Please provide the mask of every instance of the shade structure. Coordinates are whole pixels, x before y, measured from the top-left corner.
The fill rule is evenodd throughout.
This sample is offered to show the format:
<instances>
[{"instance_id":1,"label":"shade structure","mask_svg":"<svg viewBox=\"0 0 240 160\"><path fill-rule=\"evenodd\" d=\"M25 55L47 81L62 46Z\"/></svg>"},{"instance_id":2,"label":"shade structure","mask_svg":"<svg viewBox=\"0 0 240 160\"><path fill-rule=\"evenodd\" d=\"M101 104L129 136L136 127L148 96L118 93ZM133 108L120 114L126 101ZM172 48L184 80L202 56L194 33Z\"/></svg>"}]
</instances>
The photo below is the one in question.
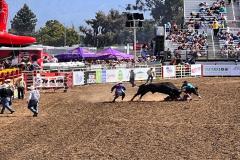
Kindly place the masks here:
<instances>
[{"instance_id":1,"label":"shade structure","mask_svg":"<svg viewBox=\"0 0 240 160\"><path fill-rule=\"evenodd\" d=\"M134 56L132 55L127 54L111 48L106 48L108 49L104 49L96 53L97 58L100 59L108 59L123 60L129 60L134 59Z\"/></svg>"},{"instance_id":2,"label":"shade structure","mask_svg":"<svg viewBox=\"0 0 240 160\"><path fill-rule=\"evenodd\" d=\"M66 62L76 60L87 60L92 59L90 60L96 59L96 55L95 53L88 50L84 48L80 47L79 47L77 48L76 48L65 53L62 53L55 56L60 62Z\"/></svg>"}]
</instances>

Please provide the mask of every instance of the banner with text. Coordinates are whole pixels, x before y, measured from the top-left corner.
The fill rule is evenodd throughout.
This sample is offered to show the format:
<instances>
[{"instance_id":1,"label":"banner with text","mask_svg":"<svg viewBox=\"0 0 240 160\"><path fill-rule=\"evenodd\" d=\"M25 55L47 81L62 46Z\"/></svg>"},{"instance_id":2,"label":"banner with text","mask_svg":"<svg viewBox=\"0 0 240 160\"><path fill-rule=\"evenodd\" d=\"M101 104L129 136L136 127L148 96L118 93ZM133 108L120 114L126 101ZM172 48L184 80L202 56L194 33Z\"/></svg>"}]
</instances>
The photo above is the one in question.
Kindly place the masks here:
<instances>
[{"instance_id":1,"label":"banner with text","mask_svg":"<svg viewBox=\"0 0 240 160\"><path fill-rule=\"evenodd\" d=\"M84 80L85 78L85 84L92 84L96 83L96 71L85 71L84 78L85 76Z\"/></svg>"},{"instance_id":2,"label":"banner with text","mask_svg":"<svg viewBox=\"0 0 240 160\"><path fill-rule=\"evenodd\" d=\"M84 72L80 71L77 71L73 72L73 84L74 86L79 85L84 85Z\"/></svg>"},{"instance_id":3,"label":"banner with text","mask_svg":"<svg viewBox=\"0 0 240 160\"><path fill-rule=\"evenodd\" d=\"M203 76L231 76L231 71L232 65L203 65Z\"/></svg>"},{"instance_id":4,"label":"banner with text","mask_svg":"<svg viewBox=\"0 0 240 160\"><path fill-rule=\"evenodd\" d=\"M194 64L196 65L191 65L191 76L201 76L202 74L202 65L200 64Z\"/></svg>"},{"instance_id":5,"label":"banner with text","mask_svg":"<svg viewBox=\"0 0 240 160\"><path fill-rule=\"evenodd\" d=\"M176 66L163 66L163 78L172 78L176 77Z\"/></svg>"},{"instance_id":6,"label":"banner with text","mask_svg":"<svg viewBox=\"0 0 240 160\"><path fill-rule=\"evenodd\" d=\"M47 77L42 77L41 76L37 77L34 77L33 79L33 83L36 88L57 88L64 87L64 76Z\"/></svg>"}]
</instances>

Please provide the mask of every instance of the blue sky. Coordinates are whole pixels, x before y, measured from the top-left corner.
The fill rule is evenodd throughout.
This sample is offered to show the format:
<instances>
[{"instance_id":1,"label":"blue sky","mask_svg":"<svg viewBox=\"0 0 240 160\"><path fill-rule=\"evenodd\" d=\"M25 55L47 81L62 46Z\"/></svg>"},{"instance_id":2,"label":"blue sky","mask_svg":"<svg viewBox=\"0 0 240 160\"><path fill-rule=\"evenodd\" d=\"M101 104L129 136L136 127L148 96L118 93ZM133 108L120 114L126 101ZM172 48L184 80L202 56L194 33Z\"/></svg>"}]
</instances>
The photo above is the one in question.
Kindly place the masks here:
<instances>
[{"instance_id":1,"label":"blue sky","mask_svg":"<svg viewBox=\"0 0 240 160\"><path fill-rule=\"evenodd\" d=\"M54 19L59 20L59 21L67 26L71 26L72 24L76 27L80 26L81 25L85 25L84 20L94 18L96 12L100 10L106 12L106 13L112 8L124 11L124 6L125 8L128 3L134 4L136 0L6 0L9 6L9 23L11 19L12 20L16 13L21 9L25 2L36 15L38 20L37 27L38 28L42 27L45 23L47 20Z\"/></svg>"}]
</instances>

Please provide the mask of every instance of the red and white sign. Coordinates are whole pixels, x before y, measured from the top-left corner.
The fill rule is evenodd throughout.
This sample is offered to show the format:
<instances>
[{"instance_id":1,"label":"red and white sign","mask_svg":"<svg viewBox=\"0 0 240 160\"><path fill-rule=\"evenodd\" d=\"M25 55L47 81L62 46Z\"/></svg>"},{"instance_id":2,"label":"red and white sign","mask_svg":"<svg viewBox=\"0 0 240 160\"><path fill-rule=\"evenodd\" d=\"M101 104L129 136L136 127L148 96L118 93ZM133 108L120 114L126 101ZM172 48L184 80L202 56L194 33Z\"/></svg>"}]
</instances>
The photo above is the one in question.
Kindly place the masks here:
<instances>
[{"instance_id":1,"label":"red and white sign","mask_svg":"<svg viewBox=\"0 0 240 160\"><path fill-rule=\"evenodd\" d=\"M201 76L202 75L201 70L202 72L202 65L200 64L194 64L196 65L191 65L191 76Z\"/></svg>"}]
</instances>

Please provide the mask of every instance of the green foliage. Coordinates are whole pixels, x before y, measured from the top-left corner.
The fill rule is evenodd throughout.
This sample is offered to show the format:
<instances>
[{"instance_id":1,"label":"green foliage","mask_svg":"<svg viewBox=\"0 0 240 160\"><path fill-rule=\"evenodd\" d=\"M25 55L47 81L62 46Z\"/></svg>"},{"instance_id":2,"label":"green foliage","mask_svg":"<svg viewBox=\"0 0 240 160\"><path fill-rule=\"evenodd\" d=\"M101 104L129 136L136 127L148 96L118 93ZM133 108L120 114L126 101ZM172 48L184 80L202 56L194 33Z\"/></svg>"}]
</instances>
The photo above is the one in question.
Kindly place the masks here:
<instances>
[{"instance_id":1,"label":"green foliage","mask_svg":"<svg viewBox=\"0 0 240 160\"><path fill-rule=\"evenodd\" d=\"M41 28L40 29L37 34L37 36L38 42L44 45L57 46L64 46L65 44L69 46L76 44L79 44L79 37L78 33L74 30L74 27L70 28L65 28L61 23L56 20L50 20L46 22L45 27Z\"/></svg>"},{"instance_id":2,"label":"green foliage","mask_svg":"<svg viewBox=\"0 0 240 160\"><path fill-rule=\"evenodd\" d=\"M89 27L86 27L80 26L80 31L84 34L85 34L84 42L85 44L99 47L107 46L115 44L119 44L123 43L122 38L119 36L121 35L126 31L125 28L125 17L117 11L115 10L110 10L108 14L106 16L104 12L100 11L96 13L95 19L87 20L86 22Z\"/></svg>"},{"instance_id":3,"label":"green foliage","mask_svg":"<svg viewBox=\"0 0 240 160\"><path fill-rule=\"evenodd\" d=\"M162 25L170 21L175 21L179 24L183 22L183 0L136 0L136 6L138 6L138 10L140 7L140 10L150 10L151 12L151 14L155 21L160 23Z\"/></svg>"},{"instance_id":4,"label":"green foliage","mask_svg":"<svg viewBox=\"0 0 240 160\"><path fill-rule=\"evenodd\" d=\"M110 11L107 15L103 12L100 11L96 13L95 19L88 20L85 22L89 25L87 27L81 26L79 28L81 32L85 35L84 40L84 44L87 45L99 47L109 46L122 44L133 43L133 30L125 27L126 17L126 13L120 14L119 11L114 10L110 10ZM150 25L150 21L146 21L143 28L138 30L138 35L137 37L139 41L143 42L147 42L153 38L153 25Z\"/></svg>"},{"instance_id":5,"label":"green foliage","mask_svg":"<svg viewBox=\"0 0 240 160\"><path fill-rule=\"evenodd\" d=\"M37 21L36 15L32 12L26 4L24 4L24 5L17 13L14 17L12 21L11 22L11 31L16 34L23 35L32 35L34 33Z\"/></svg>"}]
</instances>

